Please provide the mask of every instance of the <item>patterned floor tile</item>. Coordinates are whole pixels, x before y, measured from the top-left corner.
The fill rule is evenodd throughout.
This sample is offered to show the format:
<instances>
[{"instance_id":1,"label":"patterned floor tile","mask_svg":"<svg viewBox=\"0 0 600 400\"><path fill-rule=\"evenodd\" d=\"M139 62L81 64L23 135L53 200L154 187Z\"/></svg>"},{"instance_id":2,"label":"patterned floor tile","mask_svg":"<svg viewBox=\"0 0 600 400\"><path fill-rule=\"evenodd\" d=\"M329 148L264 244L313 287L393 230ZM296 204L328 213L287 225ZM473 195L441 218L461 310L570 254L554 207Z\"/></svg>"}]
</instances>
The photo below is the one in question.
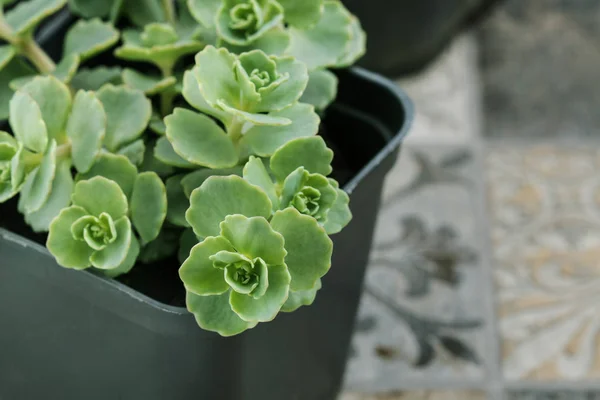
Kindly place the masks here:
<instances>
[{"instance_id":1,"label":"patterned floor tile","mask_svg":"<svg viewBox=\"0 0 600 400\"><path fill-rule=\"evenodd\" d=\"M418 75L399 80L398 84L406 91L414 102L416 111L415 121L410 134L406 139L406 143L425 143L456 142L463 143L467 142L480 133L479 114L479 84L476 60L476 45L474 35L467 34L457 39L433 65Z\"/></svg>"},{"instance_id":2,"label":"patterned floor tile","mask_svg":"<svg viewBox=\"0 0 600 400\"><path fill-rule=\"evenodd\" d=\"M341 396L339 400L485 400L486 396L480 392L468 391L415 391L413 392L401 392L377 395L351 394L345 394Z\"/></svg>"},{"instance_id":3,"label":"patterned floor tile","mask_svg":"<svg viewBox=\"0 0 600 400\"><path fill-rule=\"evenodd\" d=\"M407 147L401 156L404 173L389 175L368 273L353 344L354 353L347 370L347 386L360 392L376 392L400 389L405 381L419 381L426 385L434 380L480 379L484 376L483 355L485 350L483 307L482 271L478 264L481 246L477 244L482 234L473 210L478 195L475 183L477 173L471 151L461 147L420 147Z\"/></svg>"},{"instance_id":4,"label":"patterned floor tile","mask_svg":"<svg viewBox=\"0 0 600 400\"><path fill-rule=\"evenodd\" d=\"M498 293L500 327L502 336L504 377L509 380L584 380L600 378L600 265L600 176L597 172L600 166L600 154L597 143L589 146L569 147L554 145L514 146L494 146L489 151L487 164L495 266L494 272Z\"/></svg>"}]
</instances>

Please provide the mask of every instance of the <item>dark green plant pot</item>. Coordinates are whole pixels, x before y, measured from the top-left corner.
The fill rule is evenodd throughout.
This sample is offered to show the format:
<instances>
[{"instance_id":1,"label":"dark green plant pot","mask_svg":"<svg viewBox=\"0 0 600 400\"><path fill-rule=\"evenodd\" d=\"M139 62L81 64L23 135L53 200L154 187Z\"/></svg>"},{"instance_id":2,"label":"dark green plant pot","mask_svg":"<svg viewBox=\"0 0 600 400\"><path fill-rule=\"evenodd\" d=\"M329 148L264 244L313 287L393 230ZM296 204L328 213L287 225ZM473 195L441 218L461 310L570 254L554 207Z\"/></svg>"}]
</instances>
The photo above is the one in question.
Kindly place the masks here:
<instances>
[{"instance_id":1,"label":"dark green plant pot","mask_svg":"<svg viewBox=\"0 0 600 400\"><path fill-rule=\"evenodd\" d=\"M333 400L340 389L372 239L384 178L396 159L402 139L409 129L413 116L411 102L390 81L360 69L340 72L340 93L337 103L328 111L323 123L328 141L337 148L336 157L350 175L344 187L350 195L354 219L343 232L334 236L335 247L332 267L314 304L291 314L281 314L274 320L233 338L224 338L198 328L192 315L182 308L161 303L119 282L88 273L63 269L56 264L44 247L18 234L0 228L0 350L0 399L59 398L63 400L77 399L174 400L202 399L213 400ZM11 214L6 205L0 211L3 226L22 233L7 217ZM177 264L170 268L176 274Z\"/></svg>"},{"instance_id":2,"label":"dark green plant pot","mask_svg":"<svg viewBox=\"0 0 600 400\"><path fill-rule=\"evenodd\" d=\"M367 53L359 64L371 70L395 77L408 73L416 72L436 57L459 31L483 14L488 8L500 0L368 0L343 0L344 4L358 17L367 33Z\"/></svg>"}]
</instances>

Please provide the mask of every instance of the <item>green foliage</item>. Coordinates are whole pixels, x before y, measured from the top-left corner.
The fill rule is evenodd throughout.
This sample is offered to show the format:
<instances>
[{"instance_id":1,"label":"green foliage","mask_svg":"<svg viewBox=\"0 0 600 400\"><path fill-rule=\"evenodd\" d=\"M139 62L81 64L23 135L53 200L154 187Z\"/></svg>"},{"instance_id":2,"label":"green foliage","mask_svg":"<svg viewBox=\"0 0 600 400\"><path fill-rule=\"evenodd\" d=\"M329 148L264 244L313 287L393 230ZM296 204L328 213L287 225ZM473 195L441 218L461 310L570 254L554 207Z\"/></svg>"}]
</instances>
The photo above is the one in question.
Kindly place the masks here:
<instances>
[{"instance_id":1,"label":"green foliage","mask_svg":"<svg viewBox=\"0 0 600 400\"><path fill-rule=\"evenodd\" d=\"M320 118L315 110L322 111L336 98L338 78L326 68L349 67L365 51L365 36L357 19L337 0L67 0L72 13L84 17L73 24L64 37L62 58L56 63L34 42L33 33L42 21L68 3L64 0L24 0L0 16L0 119L9 119L9 132L0 131L0 203L19 195L18 209L34 231L47 234L47 248L62 267L80 270L93 268L112 278L127 273L138 264L160 261L176 255L181 263L180 276L186 291L187 307L201 327L229 337L275 318L280 311L287 312L312 304L331 265L333 245L329 236L342 230L351 220L348 196L331 177L333 154L319 133ZM97 58L113 49L120 65Z\"/></svg>"}]
</instances>

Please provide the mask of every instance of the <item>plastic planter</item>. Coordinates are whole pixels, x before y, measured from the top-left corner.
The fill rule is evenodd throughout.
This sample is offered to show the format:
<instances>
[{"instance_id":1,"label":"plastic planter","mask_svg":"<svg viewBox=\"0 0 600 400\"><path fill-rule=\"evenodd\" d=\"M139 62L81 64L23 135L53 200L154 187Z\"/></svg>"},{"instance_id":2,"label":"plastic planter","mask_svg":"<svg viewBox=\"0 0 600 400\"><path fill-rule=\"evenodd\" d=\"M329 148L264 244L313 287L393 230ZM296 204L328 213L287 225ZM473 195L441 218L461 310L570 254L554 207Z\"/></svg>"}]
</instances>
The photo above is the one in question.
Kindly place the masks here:
<instances>
[{"instance_id":1,"label":"plastic planter","mask_svg":"<svg viewBox=\"0 0 600 400\"><path fill-rule=\"evenodd\" d=\"M502 0L406 0L400 1L378 0L342 0L345 4L361 21L368 36L368 51L359 64L372 70L392 76L415 72L422 68L439 54L455 35L467 26L485 15L490 8Z\"/></svg>"},{"instance_id":2,"label":"plastic planter","mask_svg":"<svg viewBox=\"0 0 600 400\"><path fill-rule=\"evenodd\" d=\"M350 195L354 219L342 233L334 236L335 248L332 267L314 304L290 314L280 314L273 322L263 324L236 337L226 338L201 330L186 309L162 303L122 283L86 272L77 272L59 267L42 245L35 242L20 223L13 203L0 207L0 390L1 399L59 398L63 399L186 400L190 399L225 400L334 400L340 389L372 239L384 178L397 157L401 142L411 124L413 112L410 100L389 81L360 68L340 72L340 93L337 101L324 115L323 134L336 152L336 172ZM176 273L178 264L164 266L172 275Z\"/></svg>"}]
</instances>

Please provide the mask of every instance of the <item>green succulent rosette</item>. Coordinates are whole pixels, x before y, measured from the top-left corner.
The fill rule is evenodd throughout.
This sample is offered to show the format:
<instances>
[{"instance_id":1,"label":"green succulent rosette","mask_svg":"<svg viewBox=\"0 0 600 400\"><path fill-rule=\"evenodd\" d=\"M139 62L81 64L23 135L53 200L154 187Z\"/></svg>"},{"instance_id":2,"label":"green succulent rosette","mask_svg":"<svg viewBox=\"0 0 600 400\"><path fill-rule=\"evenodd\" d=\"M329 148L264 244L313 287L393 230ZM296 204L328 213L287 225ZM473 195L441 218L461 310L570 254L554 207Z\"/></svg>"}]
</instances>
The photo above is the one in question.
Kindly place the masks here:
<instances>
[{"instance_id":1,"label":"green succulent rosette","mask_svg":"<svg viewBox=\"0 0 600 400\"><path fill-rule=\"evenodd\" d=\"M88 180L78 182L75 186L72 197L72 205L62 210L58 216L51 222L47 243L47 247L60 265L66 268L81 270L92 267L108 271L126 271L132 268L139 252L139 244L132 230L132 225L128 215L129 208L127 198L117 183L100 176Z\"/></svg>"},{"instance_id":2,"label":"green succulent rosette","mask_svg":"<svg viewBox=\"0 0 600 400\"><path fill-rule=\"evenodd\" d=\"M277 1L273 0L224 0L217 13L216 20L216 28L219 35L222 39L231 44L243 46L251 43L262 36L267 32L277 26L282 24L283 20L283 9Z\"/></svg>"},{"instance_id":3,"label":"green succulent rosette","mask_svg":"<svg viewBox=\"0 0 600 400\"><path fill-rule=\"evenodd\" d=\"M15 196L20 190L31 167L28 168L27 158L34 155L27 152L12 136L5 132L0 131L0 203L4 202Z\"/></svg>"},{"instance_id":4,"label":"green succulent rosette","mask_svg":"<svg viewBox=\"0 0 600 400\"><path fill-rule=\"evenodd\" d=\"M209 46L196 55L196 66L193 71L201 95L210 107L244 122L249 122L256 125L269 125L284 126L292 123L289 119L267 114L273 112L280 111L294 104L301 96L307 84L308 78L306 66L290 57L270 56L261 51L257 50L242 54L238 56L224 49L219 49Z\"/></svg>"},{"instance_id":5,"label":"green succulent rosette","mask_svg":"<svg viewBox=\"0 0 600 400\"><path fill-rule=\"evenodd\" d=\"M189 256L180 269L180 276L188 292L187 299L188 308L195 316L200 326L227 336L236 334L253 327L258 323L272 320L286 304L291 292L317 291L321 277L327 273L331 261L332 243L324 229L314 219L290 208L274 212L272 202L262 189L237 176L220 177L212 176L192 192L186 218L197 237L206 238L192 248ZM294 304L301 305L302 301L294 294Z\"/></svg>"},{"instance_id":6,"label":"green succulent rosette","mask_svg":"<svg viewBox=\"0 0 600 400\"><path fill-rule=\"evenodd\" d=\"M155 65L162 71L164 78L171 76L175 65L180 58L186 55L194 53L203 48L204 44L194 38L194 33L187 29L177 29L177 27L167 23L157 22L146 24L142 31L130 29L124 31L122 37L125 44L115 50L115 55L120 58L131 61L147 62Z\"/></svg>"},{"instance_id":7,"label":"green succulent rosette","mask_svg":"<svg viewBox=\"0 0 600 400\"><path fill-rule=\"evenodd\" d=\"M185 73L183 81L183 96L195 108L205 114L178 107L173 113L165 118L166 138L158 141L155 148L155 156L163 162L174 167L192 169L200 168L223 169L232 168L241 163L251 155L269 156L281 145L294 138L315 135L320 121L312 106L297 101L306 86L308 75L304 65L288 57L268 56L260 51L254 51L237 56L226 50L209 46L196 55L196 67Z\"/></svg>"},{"instance_id":8,"label":"green succulent rosette","mask_svg":"<svg viewBox=\"0 0 600 400\"><path fill-rule=\"evenodd\" d=\"M260 158L251 157L245 165L243 172L244 179L253 184L262 188L264 192L268 195L275 210L283 210L292 207L302 214L313 218L331 234L337 233L350 222L352 215L349 208L349 197L339 186L335 180L327 177L332 171L331 162L333 158L333 153L326 145L323 139L319 135L291 140L276 151L271 158L268 170Z\"/></svg>"}]
</instances>

